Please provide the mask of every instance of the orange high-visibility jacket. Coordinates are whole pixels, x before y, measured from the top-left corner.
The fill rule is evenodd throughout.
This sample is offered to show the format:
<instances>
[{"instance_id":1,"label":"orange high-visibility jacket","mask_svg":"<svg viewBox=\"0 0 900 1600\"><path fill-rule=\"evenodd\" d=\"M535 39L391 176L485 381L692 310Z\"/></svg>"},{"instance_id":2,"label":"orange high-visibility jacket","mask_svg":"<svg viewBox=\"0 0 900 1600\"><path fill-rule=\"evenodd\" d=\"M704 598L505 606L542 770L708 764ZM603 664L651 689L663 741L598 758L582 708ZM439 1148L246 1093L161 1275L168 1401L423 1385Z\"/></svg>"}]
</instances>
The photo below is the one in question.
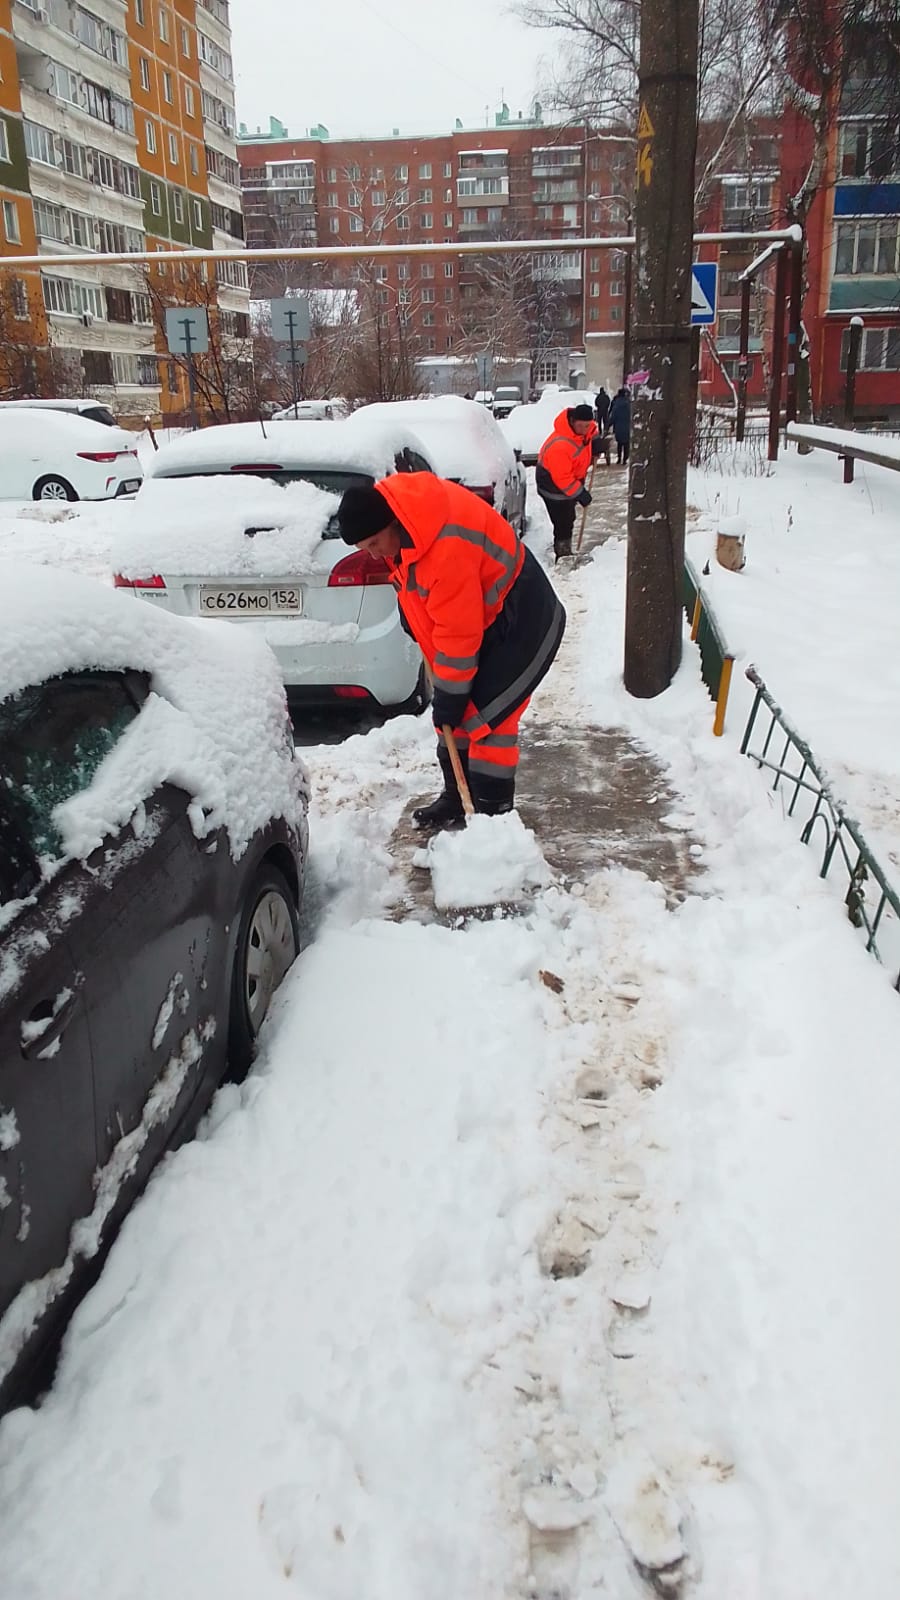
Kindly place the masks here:
<instances>
[{"instance_id":1,"label":"orange high-visibility jacket","mask_svg":"<svg viewBox=\"0 0 900 1600\"><path fill-rule=\"evenodd\" d=\"M568 419L568 413L564 409L555 420L553 432L544 443L539 453L536 483L540 492L550 499L574 500L582 490L592 461L591 439L598 434L597 424L592 422L583 438L575 433Z\"/></svg>"},{"instance_id":2,"label":"orange high-visibility jacket","mask_svg":"<svg viewBox=\"0 0 900 1600\"><path fill-rule=\"evenodd\" d=\"M436 687L452 694L467 692L483 725L495 728L529 697L551 666L563 636L566 615L543 569L509 524L482 499L458 485L426 473L394 474L376 485L393 510L410 543L391 564L402 615L432 669Z\"/></svg>"}]
</instances>

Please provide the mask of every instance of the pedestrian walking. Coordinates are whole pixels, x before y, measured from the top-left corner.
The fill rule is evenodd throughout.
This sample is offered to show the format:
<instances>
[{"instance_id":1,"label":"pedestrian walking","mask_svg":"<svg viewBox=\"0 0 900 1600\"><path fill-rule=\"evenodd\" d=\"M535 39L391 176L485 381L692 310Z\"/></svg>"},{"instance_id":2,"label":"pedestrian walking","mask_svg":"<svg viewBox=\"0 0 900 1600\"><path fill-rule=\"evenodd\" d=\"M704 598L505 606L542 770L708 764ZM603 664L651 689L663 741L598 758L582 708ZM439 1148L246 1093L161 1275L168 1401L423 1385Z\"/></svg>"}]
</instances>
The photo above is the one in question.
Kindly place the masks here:
<instances>
[{"instance_id":1,"label":"pedestrian walking","mask_svg":"<svg viewBox=\"0 0 900 1600\"><path fill-rule=\"evenodd\" d=\"M579 404L560 413L555 420L553 431L544 442L539 453L536 471L536 488L546 507L553 527L554 551L557 560L572 555L572 537L577 507L591 505L591 496L584 484L592 461L601 452L602 446L592 407L586 404Z\"/></svg>"},{"instance_id":2,"label":"pedestrian walking","mask_svg":"<svg viewBox=\"0 0 900 1600\"><path fill-rule=\"evenodd\" d=\"M621 465L628 464L630 445L631 403L629 393L623 385L616 393L611 402L609 420L617 446L617 464Z\"/></svg>"},{"instance_id":3,"label":"pedestrian walking","mask_svg":"<svg viewBox=\"0 0 900 1600\"><path fill-rule=\"evenodd\" d=\"M601 437L607 432L609 423L609 414L611 403L611 397L602 384L595 398L595 410L599 433Z\"/></svg>"},{"instance_id":4,"label":"pedestrian walking","mask_svg":"<svg viewBox=\"0 0 900 1600\"><path fill-rule=\"evenodd\" d=\"M520 721L532 694L554 661L565 630L565 612L542 567L506 520L478 496L459 485L427 473L395 474L370 487L349 488L342 498L337 516L343 540L385 560L397 591L402 624L421 649L434 681L432 716L438 735L437 756L445 784L438 799L412 813L418 826L437 828L461 824L464 814L443 731L446 726L453 731L477 812L493 815L509 812L514 807Z\"/></svg>"}]
</instances>

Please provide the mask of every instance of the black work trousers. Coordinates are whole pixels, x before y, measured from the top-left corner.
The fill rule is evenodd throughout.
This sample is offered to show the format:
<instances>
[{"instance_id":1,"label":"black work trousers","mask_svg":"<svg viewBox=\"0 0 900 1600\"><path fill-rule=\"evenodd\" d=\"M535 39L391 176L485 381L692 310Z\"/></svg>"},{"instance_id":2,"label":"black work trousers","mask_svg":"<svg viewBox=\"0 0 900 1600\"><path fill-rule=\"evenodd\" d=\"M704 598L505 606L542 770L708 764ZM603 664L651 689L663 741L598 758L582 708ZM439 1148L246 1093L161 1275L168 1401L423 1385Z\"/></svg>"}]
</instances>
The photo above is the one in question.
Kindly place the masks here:
<instances>
[{"instance_id":1,"label":"black work trousers","mask_svg":"<svg viewBox=\"0 0 900 1600\"><path fill-rule=\"evenodd\" d=\"M570 552L576 514L576 502L555 500L543 497L553 528L554 550L558 555L561 549Z\"/></svg>"}]
</instances>

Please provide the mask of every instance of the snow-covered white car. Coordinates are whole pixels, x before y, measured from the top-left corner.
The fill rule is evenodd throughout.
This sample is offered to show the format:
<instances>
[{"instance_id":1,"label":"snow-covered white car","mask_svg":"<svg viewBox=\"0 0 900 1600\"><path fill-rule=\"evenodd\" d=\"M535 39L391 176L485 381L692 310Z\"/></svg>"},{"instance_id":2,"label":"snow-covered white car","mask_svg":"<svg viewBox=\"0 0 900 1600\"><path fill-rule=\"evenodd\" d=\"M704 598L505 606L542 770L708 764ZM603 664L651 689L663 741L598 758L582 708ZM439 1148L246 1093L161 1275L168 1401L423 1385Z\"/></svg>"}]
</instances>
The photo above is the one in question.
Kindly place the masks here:
<instances>
[{"instance_id":1,"label":"snow-covered white car","mask_svg":"<svg viewBox=\"0 0 900 1600\"><path fill-rule=\"evenodd\" d=\"M565 408L585 401L592 403L592 395L561 386L549 385L542 391L539 400L516 406L499 424L509 445L520 453L522 461L527 465L535 464L541 447L552 431L556 416Z\"/></svg>"},{"instance_id":2,"label":"snow-covered white car","mask_svg":"<svg viewBox=\"0 0 900 1600\"><path fill-rule=\"evenodd\" d=\"M18 409L49 410L76 415L86 419L114 427L118 426L116 417L106 405L95 399L57 398L27 398L0 402L0 411L14 408Z\"/></svg>"},{"instance_id":3,"label":"snow-covered white car","mask_svg":"<svg viewBox=\"0 0 900 1600\"><path fill-rule=\"evenodd\" d=\"M517 455L488 409L479 403L455 395L372 404L354 414L359 418L370 417L388 424L399 421L413 429L421 441L439 476L460 483L494 507L523 536L525 531L527 479Z\"/></svg>"},{"instance_id":4,"label":"snow-covered white car","mask_svg":"<svg viewBox=\"0 0 900 1600\"><path fill-rule=\"evenodd\" d=\"M144 477L134 435L77 415L46 408L9 407L0 411L0 499L56 501L103 500L137 492Z\"/></svg>"},{"instance_id":5,"label":"snow-covered white car","mask_svg":"<svg viewBox=\"0 0 900 1600\"><path fill-rule=\"evenodd\" d=\"M11 1400L93 1274L90 1266L165 1150L192 1131L227 1069L246 1070L275 988L300 949L298 920L307 838L307 779L295 750L277 665L263 644L223 626L193 624L122 603L109 587L81 574L0 561L0 1393L0 1409Z\"/></svg>"},{"instance_id":6,"label":"snow-covered white car","mask_svg":"<svg viewBox=\"0 0 900 1600\"><path fill-rule=\"evenodd\" d=\"M371 701L384 708L422 709L428 696L420 653L401 627L396 597L385 562L343 544L335 518L342 492L352 485L368 484L395 471L435 470L425 447L409 427L359 414L333 424L285 422L223 425L184 437L159 452L117 548L116 585L128 595L186 617L224 619L263 635L276 654L291 704Z\"/></svg>"},{"instance_id":7,"label":"snow-covered white car","mask_svg":"<svg viewBox=\"0 0 900 1600\"><path fill-rule=\"evenodd\" d=\"M346 415L346 401L336 399L302 399L297 402L296 411L293 404L273 413L272 421L286 420L313 421L339 419Z\"/></svg>"}]
</instances>

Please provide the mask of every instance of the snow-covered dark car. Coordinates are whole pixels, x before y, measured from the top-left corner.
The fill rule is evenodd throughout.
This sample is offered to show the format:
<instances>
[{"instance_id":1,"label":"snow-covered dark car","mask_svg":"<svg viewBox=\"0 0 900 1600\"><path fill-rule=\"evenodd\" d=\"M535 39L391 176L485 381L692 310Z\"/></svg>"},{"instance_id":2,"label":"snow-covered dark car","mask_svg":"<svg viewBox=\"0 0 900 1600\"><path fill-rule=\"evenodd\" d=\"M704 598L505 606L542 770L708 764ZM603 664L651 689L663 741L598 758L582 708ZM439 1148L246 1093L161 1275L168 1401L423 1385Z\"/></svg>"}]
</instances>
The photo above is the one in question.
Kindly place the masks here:
<instances>
[{"instance_id":1,"label":"snow-covered dark car","mask_svg":"<svg viewBox=\"0 0 900 1600\"><path fill-rule=\"evenodd\" d=\"M115 592L87 577L12 562L0 564L0 1366L0 1410L27 1391L119 1223L164 1152L192 1132L227 1070L245 1071L275 989L296 955L307 836L307 780L294 749L277 662L262 642L221 625L186 622L144 607L123 606Z\"/></svg>"}]
</instances>

